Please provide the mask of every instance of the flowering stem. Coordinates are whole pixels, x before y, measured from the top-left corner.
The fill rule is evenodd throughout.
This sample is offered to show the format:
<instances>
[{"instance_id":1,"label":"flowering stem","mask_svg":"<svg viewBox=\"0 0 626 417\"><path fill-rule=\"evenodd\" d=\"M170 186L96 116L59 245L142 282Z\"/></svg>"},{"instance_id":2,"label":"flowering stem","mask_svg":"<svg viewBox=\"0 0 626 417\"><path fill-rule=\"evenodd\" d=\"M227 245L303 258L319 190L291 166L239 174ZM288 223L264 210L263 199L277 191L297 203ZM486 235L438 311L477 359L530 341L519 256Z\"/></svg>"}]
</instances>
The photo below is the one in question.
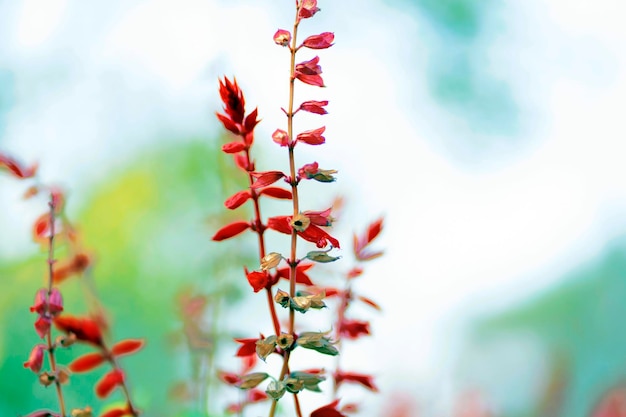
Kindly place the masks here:
<instances>
[{"instance_id":1,"label":"flowering stem","mask_svg":"<svg viewBox=\"0 0 626 417\"><path fill-rule=\"evenodd\" d=\"M128 412L134 417L138 417L139 413L133 404L131 398L127 385L125 378L123 378L120 386L121 386L124 396L126 400L126 404ZM108 358L109 362L114 370L118 372L123 372L121 368L117 362L114 355L105 348L104 347L105 354Z\"/></svg>"},{"instance_id":2,"label":"flowering stem","mask_svg":"<svg viewBox=\"0 0 626 417\"><path fill-rule=\"evenodd\" d=\"M53 271L54 259L54 248L55 226L55 211L56 209L54 196L51 193L49 203L48 203L50 210L50 216L49 220L50 230L48 246L48 289L46 306L46 315L51 316L49 308L51 293L52 295L54 270ZM52 341L51 329L48 329L47 336L48 356L52 373L55 377L54 381L59 402L60 411L62 417L66 417L65 403L60 382L57 373L57 367L54 353L55 347Z\"/></svg>"}]
</instances>

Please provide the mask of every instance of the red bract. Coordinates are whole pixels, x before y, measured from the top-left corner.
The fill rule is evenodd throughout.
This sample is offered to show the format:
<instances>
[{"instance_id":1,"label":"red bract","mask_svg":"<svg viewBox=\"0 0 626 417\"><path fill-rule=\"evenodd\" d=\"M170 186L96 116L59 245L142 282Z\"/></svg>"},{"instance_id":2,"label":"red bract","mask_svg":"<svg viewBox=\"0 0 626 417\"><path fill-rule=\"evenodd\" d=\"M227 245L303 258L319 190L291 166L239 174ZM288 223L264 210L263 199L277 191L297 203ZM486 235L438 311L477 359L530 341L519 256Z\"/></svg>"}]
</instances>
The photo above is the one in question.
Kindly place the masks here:
<instances>
[{"instance_id":1,"label":"red bract","mask_svg":"<svg viewBox=\"0 0 626 417\"><path fill-rule=\"evenodd\" d=\"M369 322L365 321L355 320L345 320L340 323L340 327L339 331L341 335L349 339L355 339L362 335L370 335Z\"/></svg>"},{"instance_id":2,"label":"red bract","mask_svg":"<svg viewBox=\"0 0 626 417\"><path fill-rule=\"evenodd\" d=\"M242 221L237 221L225 226L216 232L212 239L212 240L217 241L221 241L235 236L241 233L250 227L250 223Z\"/></svg>"},{"instance_id":3,"label":"red bract","mask_svg":"<svg viewBox=\"0 0 626 417\"><path fill-rule=\"evenodd\" d=\"M113 355L118 356L130 354L135 352L141 349L144 345L144 339L126 339L116 343L112 348L111 351Z\"/></svg>"},{"instance_id":4,"label":"red bract","mask_svg":"<svg viewBox=\"0 0 626 417\"><path fill-rule=\"evenodd\" d=\"M346 417L346 415L341 413L336 408L339 402L338 399L328 404L313 411L310 415L310 417Z\"/></svg>"},{"instance_id":5,"label":"red bract","mask_svg":"<svg viewBox=\"0 0 626 417\"><path fill-rule=\"evenodd\" d=\"M365 387L374 392L379 391L373 381L373 376L369 375L362 374L349 372L343 372L339 371L334 376L337 387L344 382L352 382L360 384Z\"/></svg>"},{"instance_id":6,"label":"red bract","mask_svg":"<svg viewBox=\"0 0 626 417\"><path fill-rule=\"evenodd\" d=\"M298 109L301 110L317 114L323 115L329 113L323 108L329 103L327 100L323 101L317 101L312 100L303 102Z\"/></svg>"},{"instance_id":7,"label":"red bract","mask_svg":"<svg viewBox=\"0 0 626 417\"><path fill-rule=\"evenodd\" d=\"M242 123L244 119L245 107L245 100L242 92L235 79L231 82L228 78L224 77L224 80L219 80L220 87L219 88L219 93L224 104L224 109L231 121L238 124Z\"/></svg>"},{"instance_id":8,"label":"red bract","mask_svg":"<svg viewBox=\"0 0 626 417\"><path fill-rule=\"evenodd\" d=\"M239 207L243 204L249 199L251 198L251 194L249 190L244 190L237 193L227 199L224 204L228 209L235 209Z\"/></svg>"},{"instance_id":9,"label":"red bract","mask_svg":"<svg viewBox=\"0 0 626 417\"><path fill-rule=\"evenodd\" d=\"M47 348L44 344L38 344L33 347L30 353L29 358L27 361L23 363L24 368L30 368L33 372L38 374L42 368L44 353Z\"/></svg>"},{"instance_id":10,"label":"red bract","mask_svg":"<svg viewBox=\"0 0 626 417\"><path fill-rule=\"evenodd\" d=\"M103 342L100 328L97 322L89 318L65 315L54 318L54 323L57 328L67 333L73 333L79 341L80 340L101 347Z\"/></svg>"},{"instance_id":11,"label":"red bract","mask_svg":"<svg viewBox=\"0 0 626 417\"><path fill-rule=\"evenodd\" d=\"M223 145L222 147L222 151L229 154L240 152L246 149L246 145L242 142L238 141L234 142L231 142Z\"/></svg>"},{"instance_id":12,"label":"red bract","mask_svg":"<svg viewBox=\"0 0 626 417\"><path fill-rule=\"evenodd\" d=\"M274 41L277 45L284 46L288 46L290 41L291 41L291 35L289 31L281 29L279 29L274 35L273 37Z\"/></svg>"},{"instance_id":13,"label":"red bract","mask_svg":"<svg viewBox=\"0 0 626 417\"><path fill-rule=\"evenodd\" d=\"M72 361L68 367L73 372L77 373L90 371L105 362L106 358L99 352L95 352L93 353L89 353L81 356Z\"/></svg>"},{"instance_id":14,"label":"red bract","mask_svg":"<svg viewBox=\"0 0 626 417\"><path fill-rule=\"evenodd\" d=\"M334 33L330 32L324 32L318 35L314 35L310 36L304 40L303 45L306 47L313 49L324 49L328 48L333 45Z\"/></svg>"},{"instance_id":15,"label":"red bract","mask_svg":"<svg viewBox=\"0 0 626 417\"><path fill-rule=\"evenodd\" d=\"M291 191L276 187L267 187L262 189L259 193L259 195L266 195L270 197L281 199L292 199L292 195Z\"/></svg>"},{"instance_id":16,"label":"red bract","mask_svg":"<svg viewBox=\"0 0 626 417\"><path fill-rule=\"evenodd\" d=\"M116 387L122 385L124 381L124 375L122 371L115 369L110 371L101 378L98 382L95 387L95 391L97 396L101 398L107 397Z\"/></svg>"},{"instance_id":17,"label":"red bract","mask_svg":"<svg viewBox=\"0 0 626 417\"><path fill-rule=\"evenodd\" d=\"M0 169L5 169L9 171L13 176L20 179L24 179L33 177L36 173L38 167L37 164L34 164L29 167L24 166L14 159L6 155L0 153Z\"/></svg>"},{"instance_id":18,"label":"red bract","mask_svg":"<svg viewBox=\"0 0 626 417\"><path fill-rule=\"evenodd\" d=\"M317 6L317 0L302 0L300 8L298 12L298 19L304 19L312 17L316 13L321 10Z\"/></svg>"},{"instance_id":19,"label":"red bract","mask_svg":"<svg viewBox=\"0 0 626 417\"><path fill-rule=\"evenodd\" d=\"M297 135L296 139L298 142L302 142L306 143L310 145L319 145L325 143L325 138L322 134L325 132L325 127L321 127L316 129L303 132Z\"/></svg>"},{"instance_id":20,"label":"red bract","mask_svg":"<svg viewBox=\"0 0 626 417\"><path fill-rule=\"evenodd\" d=\"M267 186L272 184L286 176L283 172L279 171L269 171L265 172L255 172L250 174L257 179L251 187L252 188L259 188Z\"/></svg>"},{"instance_id":21,"label":"red bract","mask_svg":"<svg viewBox=\"0 0 626 417\"><path fill-rule=\"evenodd\" d=\"M324 87L324 83L322 78L319 74L323 73L321 67L318 63L320 58L316 56L311 60L300 63L295 66L295 77L306 84L312 85L320 87Z\"/></svg>"},{"instance_id":22,"label":"red bract","mask_svg":"<svg viewBox=\"0 0 626 417\"><path fill-rule=\"evenodd\" d=\"M255 271L249 272L245 269L246 276L249 283L252 287L255 293L258 292L267 286L269 281L269 276L267 272L263 271Z\"/></svg>"}]
</instances>

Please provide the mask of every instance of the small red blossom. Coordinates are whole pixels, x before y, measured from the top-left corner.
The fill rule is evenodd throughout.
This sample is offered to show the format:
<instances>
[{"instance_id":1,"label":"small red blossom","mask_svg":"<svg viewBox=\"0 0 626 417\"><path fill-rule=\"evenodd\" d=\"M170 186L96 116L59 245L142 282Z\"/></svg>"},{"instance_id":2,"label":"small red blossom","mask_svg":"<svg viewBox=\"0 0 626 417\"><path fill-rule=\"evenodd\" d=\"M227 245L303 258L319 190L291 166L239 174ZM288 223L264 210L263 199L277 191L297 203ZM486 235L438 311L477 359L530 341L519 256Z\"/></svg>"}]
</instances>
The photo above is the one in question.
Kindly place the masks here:
<instances>
[{"instance_id":1,"label":"small red blossom","mask_svg":"<svg viewBox=\"0 0 626 417\"><path fill-rule=\"evenodd\" d=\"M38 166L37 164L34 164L29 167L25 167L13 158L7 155L0 153L0 169L5 169L9 171L13 176L19 179L25 179L33 177L36 173Z\"/></svg>"},{"instance_id":2,"label":"small red blossom","mask_svg":"<svg viewBox=\"0 0 626 417\"><path fill-rule=\"evenodd\" d=\"M77 339L101 347L103 344L103 340L101 330L98 322L90 318L84 317L78 317L67 315L62 315L54 319L55 326L62 331L68 333L73 333Z\"/></svg>"},{"instance_id":3,"label":"small red blossom","mask_svg":"<svg viewBox=\"0 0 626 417\"><path fill-rule=\"evenodd\" d=\"M302 213L309 218L312 224L326 227L331 226L334 219L330 215L332 208L327 209L322 211L306 211Z\"/></svg>"},{"instance_id":4,"label":"small red blossom","mask_svg":"<svg viewBox=\"0 0 626 417\"><path fill-rule=\"evenodd\" d=\"M243 204L249 199L251 198L251 194L249 190L244 190L237 193L227 199L224 204L227 208L233 210L239 207Z\"/></svg>"},{"instance_id":5,"label":"small red blossom","mask_svg":"<svg viewBox=\"0 0 626 417\"><path fill-rule=\"evenodd\" d=\"M40 338L44 338L50 330L51 324L51 320L48 316L39 315L34 324L35 329Z\"/></svg>"},{"instance_id":6,"label":"small red blossom","mask_svg":"<svg viewBox=\"0 0 626 417\"><path fill-rule=\"evenodd\" d=\"M246 399L248 403L254 403L261 402L268 399L268 395L264 392L260 390L255 388L255 389L248 390L247 397Z\"/></svg>"},{"instance_id":7,"label":"small red blossom","mask_svg":"<svg viewBox=\"0 0 626 417\"><path fill-rule=\"evenodd\" d=\"M333 45L334 37L334 33L330 32L324 32L318 35L314 35L310 36L304 40L303 45L304 46L311 49L324 49L328 48Z\"/></svg>"},{"instance_id":8,"label":"small red blossom","mask_svg":"<svg viewBox=\"0 0 626 417\"><path fill-rule=\"evenodd\" d=\"M85 354L77 358L70 363L68 367L71 371L77 373L90 371L105 362L106 358L99 352L94 352Z\"/></svg>"},{"instance_id":9,"label":"small red blossom","mask_svg":"<svg viewBox=\"0 0 626 417\"><path fill-rule=\"evenodd\" d=\"M298 19L304 19L312 17L316 13L321 10L317 6L317 0L302 0L298 14Z\"/></svg>"},{"instance_id":10,"label":"small red blossom","mask_svg":"<svg viewBox=\"0 0 626 417\"><path fill-rule=\"evenodd\" d=\"M254 355L256 355L256 341L260 339L256 338L241 338L239 339L235 338L234 340L239 343L243 345L237 350L236 355L238 357L244 357Z\"/></svg>"},{"instance_id":11,"label":"small red blossom","mask_svg":"<svg viewBox=\"0 0 626 417\"><path fill-rule=\"evenodd\" d=\"M303 231L298 231L297 234L304 239L310 242L315 243L317 247L324 248L329 242L336 248L341 248L338 240L331 236L318 226L311 224ZM291 225L291 216L275 216L277 217L272 217L267 220L267 227L284 234L291 234L293 229Z\"/></svg>"},{"instance_id":12,"label":"small red blossom","mask_svg":"<svg viewBox=\"0 0 626 417\"><path fill-rule=\"evenodd\" d=\"M34 373L38 374L42 367L43 363L44 353L48 347L42 344L38 344L33 347L30 353L28 360L23 364L24 368L30 368Z\"/></svg>"},{"instance_id":13,"label":"small red blossom","mask_svg":"<svg viewBox=\"0 0 626 417\"><path fill-rule=\"evenodd\" d=\"M144 345L144 339L126 339L116 343L111 350L112 354L116 356L120 356L130 354L136 352L141 349Z\"/></svg>"},{"instance_id":14,"label":"small red blossom","mask_svg":"<svg viewBox=\"0 0 626 417\"><path fill-rule=\"evenodd\" d=\"M320 58L316 56L312 59L308 61L301 62L295 66L295 77L306 84L320 87L324 87L324 83L322 77L319 75L323 73L321 67L318 63Z\"/></svg>"},{"instance_id":15,"label":"small red blossom","mask_svg":"<svg viewBox=\"0 0 626 417\"><path fill-rule=\"evenodd\" d=\"M272 134L272 138L274 142L278 144L282 147L286 147L290 144L290 140L289 136L287 132L281 129L278 129Z\"/></svg>"},{"instance_id":16,"label":"small red blossom","mask_svg":"<svg viewBox=\"0 0 626 417\"><path fill-rule=\"evenodd\" d=\"M212 238L212 240L217 241L221 241L235 236L241 233L247 229L251 227L249 222L242 221L238 221L229 224L225 226L218 230Z\"/></svg>"},{"instance_id":17,"label":"small red blossom","mask_svg":"<svg viewBox=\"0 0 626 417\"><path fill-rule=\"evenodd\" d=\"M350 372L344 372L338 371L334 376L335 382L337 386L341 385L344 382L352 382L360 384L365 387L374 392L378 391L377 387L373 381L373 376L369 375L362 374Z\"/></svg>"},{"instance_id":18,"label":"small red blossom","mask_svg":"<svg viewBox=\"0 0 626 417\"><path fill-rule=\"evenodd\" d=\"M38 290L35 296L35 300L33 306L29 307L31 312L35 312L40 315L45 313L47 309L47 289L41 288L43 289Z\"/></svg>"},{"instance_id":19,"label":"small red blossom","mask_svg":"<svg viewBox=\"0 0 626 417\"><path fill-rule=\"evenodd\" d=\"M96 385L95 388L96 395L101 398L107 397L117 386L121 386L123 383L125 378L123 372L117 369L115 369L110 371L101 378Z\"/></svg>"},{"instance_id":20,"label":"small red blossom","mask_svg":"<svg viewBox=\"0 0 626 417\"><path fill-rule=\"evenodd\" d=\"M288 30L278 29L274 35L273 37L274 41L277 45L284 46L288 46L290 41L291 41L291 34Z\"/></svg>"},{"instance_id":21,"label":"small red blossom","mask_svg":"<svg viewBox=\"0 0 626 417\"><path fill-rule=\"evenodd\" d=\"M339 403L339 399L338 399L328 404L313 411L310 415L310 417L345 417L347 416L336 409Z\"/></svg>"},{"instance_id":22,"label":"small red blossom","mask_svg":"<svg viewBox=\"0 0 626 417\"><path fill-rule=\"evenodd\" d=\"M52 288L49 296L48 305L48 310L51 315L56 315L63 311L63 300L62 296L60 292L57 288Z\"/></svg>"},{"instance_id":23,"label":"small red blossom","mask_svg":"<svg viewBox=\"0 0 626 417\"><path fill-rule=\"evenodd\" d=\"M252 188L259 188L267 186L272 184L286 176L283 172L279 171L269 171L265 172L254 172L250 174L257 179L251 187Z\"/></svg>"},{"instance_id":24,"label":"small red blossom","mask_svg":"<svg viewBox=\"0 0 626 417\"><path fill-rule=\"evenodd\" d=\"M242 142L238 141L233 142L227 143L222 146L222 151L229 154L236 153L243 151L246 149L246 145Z\"/></svg>"},{"instance_id":25,"label":"small red blossom","mask_svg":"<svg viewBox=\"0 0 626 417\"><path fill-rule=\"evenodd\" d=\"M218 378L227 384L231 385L235 385L240 384L241 380L240 376L234 373L230 372L222 371L218 371Z\"/></svg>"},{"instance_id":26,"label":"small red blossom","mask_svg":"<svg viewBox=\"0 0 626 417\"><path fill-rule=\"evenodd\" d=\"M304 102L300 105L299 110L301 110L317 114L323 115L328 113L324 107L328 105L328 100L322 101L309 100Z\"/></svg>"},{"instance_id":27,"label":"small red blossom","mask_svg":"<svg viewBox=\"0 0 626 417\"><path fill-rule=\"evenodd\" d=\"M319 145L325 143L325 138L322 134L325 132L325 127L321 127L316 129L303 132L297 135L296 140L298 142L302 142L306 143L310 145Z\"/></svg>"},{"instance_id":28,"label":"small red blossom","mask_svg":"<svg viewBox=\"0 0 626 417\"><path fill-rule=\"evenodd\" d=\"M341 335L349 339L355 339L362 335L370 335L369 322L365 321L353 320L346 319L340 323L339 331Z\"/></svg>"},{"instance_id":29,"label":"small red blossom","mask_svg":"<svg viewBox=\"0 0 626 417\"><path fill-rule=\"evenodd\" d=\"M267 286L269 282L269 274L265 271L256 271L248 272L247 268L245 268L246 277L249 283L252 287L255 293L258 292Z\"/></svg>"}]
</instances>

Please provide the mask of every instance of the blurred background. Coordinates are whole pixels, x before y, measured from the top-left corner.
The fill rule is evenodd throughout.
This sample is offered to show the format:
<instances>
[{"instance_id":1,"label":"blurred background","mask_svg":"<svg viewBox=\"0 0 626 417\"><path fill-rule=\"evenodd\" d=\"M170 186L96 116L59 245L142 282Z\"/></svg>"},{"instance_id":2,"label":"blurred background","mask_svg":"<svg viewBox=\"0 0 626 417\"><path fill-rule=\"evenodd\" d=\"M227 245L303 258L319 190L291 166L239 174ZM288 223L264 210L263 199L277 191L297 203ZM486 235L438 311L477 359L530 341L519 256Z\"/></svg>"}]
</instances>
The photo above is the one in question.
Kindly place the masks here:
<instances>
[{"instance_id":1,"label":"blurred background","mask_svg":"<svg viewBox=\"0 0 626 417\"><path fill-rule=\"evenodd\" d=\"M324 209L339 195L345 202L334 233L346 244L337 271L351 268L350 236L382 215L386 227L376 246L386 251L354 285L381 304L382 313L362 312L372 323L372 336L345 346L344 365L375 376L380 394L346 389L344 400L363 402L362 416L587 416L609 391L617 404L625 398L626 340L621 324L626 311L626 174L623 115L626 102L624 3L619 0L522 1L454 0L319 0L321 12L301 25L302 36L333 30L336 46L319 53L326 89L298 86L298 99L329 99L329 116L300 118L298 131L326 125L326 146L298 150L299 165L316 160L324 168L339 170L339 181L330 185L307 185L304 203L311 209ZM146 350L125 360L138 403L151 416L196 416L208 400L211 415L220 415L226 400L238 395L214 382L215 368L235 370L233 337L256 337L258 331L271 332L262 297L251 293L240 266L256 267L254 239L245 235L221 244L209 239L221 225L243 217L243 211L227 212L222 202L246 183L229 158L218 150L227 138L213 113L220 110L217 77L235 75L246 96L248 112L258 105L262 122L257 128L255 156L259 170L286 169L286 158L271 141L270 134L285 123L280 107L286 105L288 53L271 41L277 28L291 29L293 1L232 0L132 1L21 0L0 2L0 150L28 164L39 161L41 178L68 191L68 212L96 263L87 276L63 290L72 311L85 311L84 286L95 287L111 318L114 338L147 337ZM54 391L43 389L22 365L36 339L28 307L43 281L46 255L31 239L31 222L45 210L45 200L23 201L24 185L0 175L0 415L22 415L39 406L55 406ZM203 328L211 340L190 342L184 307L193 299L202 307ZM90 394L98 373L73 380L69 403L101 404ZM189 387L210 383L209 399L189 394ZM278 202L267 210L282 214L288 207ZM321 269L324 282L341 279ZM302 61L318 54L302 50Z\"/></svg>"}]
</instances>

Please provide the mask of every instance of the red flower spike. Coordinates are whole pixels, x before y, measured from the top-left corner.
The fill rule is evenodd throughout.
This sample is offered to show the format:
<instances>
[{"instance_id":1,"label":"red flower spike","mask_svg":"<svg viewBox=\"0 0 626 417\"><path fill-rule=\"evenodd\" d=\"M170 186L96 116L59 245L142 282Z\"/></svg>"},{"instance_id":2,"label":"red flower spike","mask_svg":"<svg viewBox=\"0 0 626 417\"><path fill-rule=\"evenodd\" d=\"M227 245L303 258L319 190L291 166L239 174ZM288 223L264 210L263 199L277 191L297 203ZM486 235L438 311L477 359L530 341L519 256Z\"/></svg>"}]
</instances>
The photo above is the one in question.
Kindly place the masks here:
<instances>
[{"instance_id":1,"label":"red flower spike","mask_svg":"<svg viewBox=\"0 0 626 417\"><path fill-rule=\"evenodd\" d=\"M14 159L6 155L0 153L0 169L5 169L9 171L13 176L19 179L25 179L33 177L36 173L38 166L37 164L34 164L29 167L25 167L18 162Z\"/></svg>"},{"instance_id":2,"label":"red flower spike","mask_svg":"<svg viewBox=\"0 0 626 417\"><path fill-rule=\"evenodd\" d=\"M381 307L375 302L369 298L362 296L358 296L357 298L363 302L367 304L377 310L381 310Z\"/></svg>"},{"instance_id":3,"label":"red flower spike","mask_svg":"<svg viewBox=\"0 0 626 417\"><path fill-rule=\"evenodd\" d=\"M302 284L308 286L314 286L314 284L306 273L307 269L308 270L315 265L313 264L299 264L296 268L296 283ZM281 278L289 280L290 268L286 267L282 268L276 270L277 278Z\"/></svg>"},{"instance_id":4,"label":"red flower spike","mask_svg":"<svg viewBox=\"0 0 626 417\"><path fill-rule=\"evenodd\" d=\"M345 320L340 323L339 331L341 335L349 339L355 339L362 335L370 335L369 322L365 321L355 320Z\"/></svg>"},{"instance_id":5,"label":"red flower spike","mask_svg":"<svg viewBox=\"0 0 626 417\"><path fill-rule=\"evenodd\" d=\"M302 142L306 143L310 145L319 145L325 143L325 137L321 135L325 132L325 127L320 127L320 128L303 132L297 135L296 139L298 142Z\"/></svg>"},{"instance_id":6,"label":"red flower spike","mask_svg":"<svg viewBox=\"0 0 626 417\"><path fill-rule=\"evenodd\" d=\"M258 112L258 108L255 108L245 119L244 124L244 128L246 133L251 133L260 121L261 120L257 120ZM250 138L251 139L246 139L246 143L247 145L251 145L252 143L252 139Z\"/></svg>"},{"instance_id":7,"label":"red flower spike","mask_svg":"<svg viewBox=\"0 0 626 417\"><path fill-rule=\"evenodd\" d=\"M267 196L279 199L292 199L292 195L291 191L276 187L266 187L268 188L263 188L259 193L259 195L267 195Z\"/></svg>"},{"instance_id":8,"label":"red flower spike","mask_svg":"<svg viewBox=\"0 0 626 417\"><path fill-rule=\"evenodd\" d=\"M96 321L89 318L65 315L54 318L54 323L57 328L66 333L73 333L79 341L80 340L101 347L103 343L101 330L99 325Z\"/></svg>"},{"instance_id":9,"label":"red flower spike","mask_svg":"<svg viewBox=\"0 0 626 417\"><path fill-rule=\"evenodd\" d=\"M324 49L328 48L333 45L334 37L334 33L330 32L325 32L318 35L314 35L310 36L304 40L303 45L308 48L313 49Z\"/></svg>"},{"instance_id":10,"label":"red flower spike","mask_svg":"<svg viewBox=\"0 0 626 417\"><path fill-rule=\"evenodd\" d=\"M319 58L317 56L311 60L300 63L295 66L295 77L306 84L312 85L320 87L324 87L324 82L320 75L322 72L321 66L319 64L318 66Z\"/></svg>"},{"instance_id":11,"label":"red flower spike","mask_svg":"<svg viewBox=\"0 0 626 417\"><path fill-rule=\"evenodd\" d=\"M212 240L217 241L221 241L235 236L241 233L252 226L247 222L242 221L238 221L230 224L218 230L212 238Z\"/></svg>"},{"instance_id":12,"label":"red flower spike","mask_svg":"<svg viewBox=\"0 0 626 417\"><path fill-rule=\"evenodd\" d=\"M317 6L317 0L302 0L300 8L298 12L298 19L304 19L312 17L316 13L321 10Z\"/></svg>"},{"instance_id":13,"label":"red flower spike","mask_svg":"<svg viewBox=\"0 0 626 417\"><path fill-rule=\"evenodd\" d=\"M96 395L100 398L104 398L108 396L116 387L122 385L124 381L124 375L122 371L115 369L109 372L102 377L98 382L95 387Z\"/></svg>"},{"instance_id":14,"label":"red flower spike","mask_svg":"<svg viewBox=\"0 0 626 417\"><path fill-rule=\"evenodd\" d=\"M119 408L114 408L109 410L100 416L101 417L121 417L129 415L133 415L132 414L125 406L124 408L118 407Z\"/></svg>"},{"instance_id":15,"label":"red flower spike","mask_svg":"<svg viewBox=\"0 0 626 417\"><path fill-rule=\"evenodd\" d=\"M220 86L219 91L222 100L224 104L224 109L231 120L236 124L240 124L244 121L245 107L245 100L243 94L237 83L235 78L232 83L228 78L224 77L224 80L219 81Z\"/></svg>"},{"instance_id":16,"label":"red flower spike","mask_svg":"<svg viewBox=\"0 0 626 417\"><path fill-rule=\"evenodd\" d=\"M38 374L42 367L43 363L44 353L48 347L42 344L38 344L33 347L30 353L29 358L26 362L23 363L24 368L30 368L34 373Z\"/></svg>"},{"instance_id":17,"label":"red flower spike","mask_svg":"<svg viewBox=\"0 0 626 417\"><path fill-rule=\"evenodd\" d=\"M50 331L51 323L51 318L40 315L36 320L34 324L35 329L40 338L44 338L49 331Z\"/></svg>"},{"instance_id":18,"label":"red flower spike","mask_svg":"<svg viewBox=\"0 0 626 417\"><path fill-rule=\"evenodd\" d=\"M274 33L273 39L276 44L280 46L288 46L290 41L291 41L291 35L289 31L281 29L278 29L275 34Z\"/></svg>"},{"instance_id":19,"label":"red flower spike","mask_svg":"<svg viewBox=\"0 0 626 417\"><path fill-rule=\"evenodd\" d=\"M111 351L113 355L118 356L130 354L136 352L142 348L145 343L143 339L126 339L116 343L112 348Z\"/></svg>"},{"instance_id":20,"label":"red flower spike","mask_svg":"<svg viewBox=\"0 0 626 417\"><path fill-rule=\"evenodd\" d=\"M72 361L68 366L71 371L77 373L86 372L96 368L100 365L105 362L106 358L102 354L98 352L90 353L81 356Z\"/></svg>"},{"instance_id":21,"label":"red flower spike","mask_svg":"<svg viewBox=\"0 0 626 417\"><path fill-rule=\"evenodd\" d=\"M336 408L340 400L338 399L328 404L313 411L310 415L310 417L346 417L346 415L339 412Z\"/></svg>"},{"instance_id":22,"label":"red flower spike","mask_svg":"<svg viewBox=\"0 0 626 417\"><path fill-rule=\"evenodd\" d=\"M240 152L246 150L246 146L243 142L237 141L234 142L231 142L223 145L222 147L222 151L228 154L231 154Z\"/></svg>"},{"instance_id":23,"label":"red flower spike","mask_svg":"<svg viewBox=\"0 0 626 417\"><path fill-rule=\"evenodd\" d=\"M251 187L252 188L259 188L267 186L272 184L286 176L283 172L279 171L269 171L265 172L258 172L250 173L257 179Z\"/></svg>"},{"instance_id":24,"label":"red flower spike","mask_svg":"<svg viewBox=\"0 0 626 417\"><path fill-rule=\"evenodd\" d=\"M274 142L278 144L282 147L286 147L290 144L290 140L289 136L287 132L281 129L278 129L272 134L272 138Z\"/></svg>"},{"instance_id":25,"label":"red flower spike","mask_svg":"<svg viewBox=\"0 0 626 417\"><path fill-rule=\"evenodd\" d=\"M238 343L243 344L237 351L235 356L240 357L244 357L254 355L256 355L256 342L259 338L247 338L239 339L235 338L234 340Z\"/></svg>"},{"instance_id":26,"label":"red flower spike","mask_svg":"<svg viewBox=\"0 0 626 417\"><path fill-rule=\"evenodd\" d=\"M305 101L300 105L299 110L301 110L317 114L323 115L329 113L323 108L330 102L326 101L316 101L313 100L309 101Z\"/></svg>"},{"instance_id":27,"label":"red flower spike","mask_svg":"<svg viewBox=\"0 0 626 417\"><path fill-rule=\"evenodd\" d=\"M247 279L249 283L252 287L255 293L259 292L261 290L267 286L269 282L269 274L265 271L256 271L248 272L246 267L245 271Z\"/></svg>"},{"instance_id":28,"label":"red flower spike","mask_svg":"<svg viewBox=\"0 0 626 417\"><path fill-rule=\"evenodd\" d=\"M251 198L251 194L249 190L244 190L237 193L227 199L224 204L227 208L232 210L237 208L244 204L247 200Z\"/></svg>"},{"instance_id":29,"label":"red flower spike","mask_svg":"<svg viewBox=\"0 0 626 417\"><path fill-rule=\"evenodd\" d=\"M241 134L239 125L235 123L230 119L226 116L218 113L216 113L217 118L221 121L225 129L237 135Z\"/></svg>"},{"instance_id":30,"label":"red flower spike","mask_svg":"<svg viewBox=\"0 0 626 417\"><path fill-rule=\"evenodd\" d=\"M377 387L373 381L373 376L363 374L347 372L339 372L334 375L335 381L337 386L341 385L344 382L350 382L357 383L361 385L374 392L378 391Z\"/></svg>"}]
</instances>

